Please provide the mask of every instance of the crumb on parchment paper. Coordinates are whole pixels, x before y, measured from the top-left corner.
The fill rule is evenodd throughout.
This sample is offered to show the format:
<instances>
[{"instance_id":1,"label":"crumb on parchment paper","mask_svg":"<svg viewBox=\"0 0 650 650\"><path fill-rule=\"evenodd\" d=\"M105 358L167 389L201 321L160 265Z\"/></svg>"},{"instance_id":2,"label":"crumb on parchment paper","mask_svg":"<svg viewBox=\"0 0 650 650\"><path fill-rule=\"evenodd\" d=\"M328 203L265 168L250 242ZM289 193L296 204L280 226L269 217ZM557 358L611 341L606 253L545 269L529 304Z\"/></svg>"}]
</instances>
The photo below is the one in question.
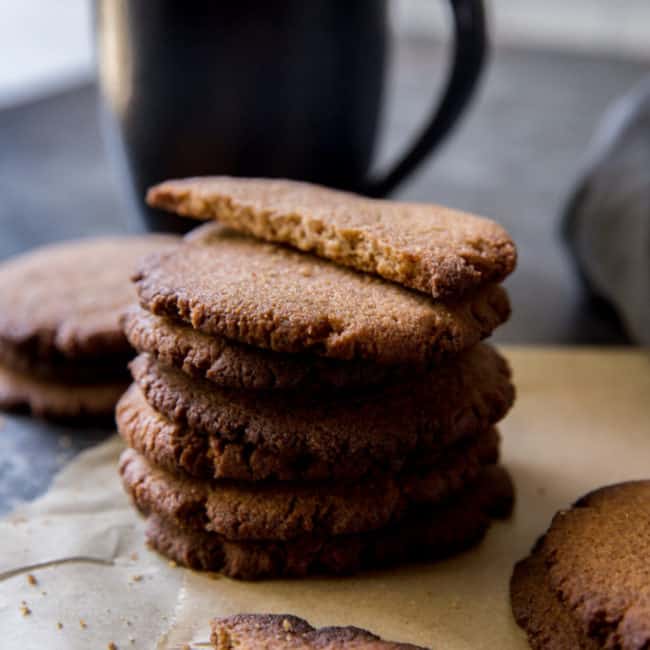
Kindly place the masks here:
<instances>
[{"instance_id":1,"label":"crumb on parchment paper","mask_svg":"<svg viewBox=\"0 0 650 650\"><path fill-rule=\"evenodd\" d=\"M63 627L63 623L59 621L59 622L56 623L56 626L58 630L62 630L64 626Z\"/></svg>"},{"instance_id":2,"label":"crumb on parchment paper","mask_svg":"<svg viewBox=\"0 0 650 650\"><path fill-rule=\"evenodd\" d=\"M33 574L29 573L31 574L27 574L26 578L29 585L33 586L37 586L38 582L36 578Z\"/></svg>"},{"instance_id":3,"label":"crumb on parchment paper","mask_svg":"<svg viewBox=\"0 0 650 650\"><path fill-rule=\"evenodd\" d=\"M112 641L110 641L107 646L107 650L118 650L118 648L116 644Z\"/></svg>"},{"instance_id":4,"label":"crumb on parchment paper","mask_svg":"<svg viewBox=\"0 0 650 650\"><path fill-rule=\"evenodd\" d=\"M25 601L21 601L20 606L20 610L22 617L26 617L32 614L32 612Z\"/></svg>"}]
</instances>

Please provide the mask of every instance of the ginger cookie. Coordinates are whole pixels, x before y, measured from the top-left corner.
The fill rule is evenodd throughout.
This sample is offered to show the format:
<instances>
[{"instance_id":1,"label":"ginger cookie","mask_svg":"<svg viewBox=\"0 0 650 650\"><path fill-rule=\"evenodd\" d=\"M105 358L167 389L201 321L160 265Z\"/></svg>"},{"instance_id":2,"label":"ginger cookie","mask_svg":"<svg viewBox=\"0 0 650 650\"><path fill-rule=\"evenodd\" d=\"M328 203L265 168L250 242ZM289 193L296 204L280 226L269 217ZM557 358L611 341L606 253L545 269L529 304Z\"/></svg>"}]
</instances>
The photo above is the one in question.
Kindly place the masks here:
<instances>
[{"instance_id":1,"label":"ginger cookie","mask_svg":"<svg viewBox=\"0 0 650 650\"><path fill-rule=\"evenodd\" d=\"M128 279L138 259L178 242L177 237L155 235L135 237L108 237L53 244L0 263L0 408L26 408L38 416L66 419L108 416L128 383L127 362L134 354L120 327L119 314L137 298Z\"/></svg>"},{"instance_id":2,"label":"ginger cookie","mask_svg":"<svg viewBox=\"0 0 650 650\"><path fill-rule=\"evenodd\" d=\"M129 355L129 345L119 325L119 315L135 298L129 279L139 258L163 250L179 240L175 237L162 235L141 236L96 238L48 245L11 259L0 264L0 346L6 346L33 359L89 359L109 357L113 355Z\"/></svg>"},{"instance_id":3,"label":"ginger cookie","mask_svg":"<svg viewBox=\"0 0 650 650\"><path fill-rule=\"evenodd\" d=\"M532 648L607 648L638 649L650 647L650 481L636 481L607 486L592 492L579 500L571 509L559 512L554 518L548 531L538 543L530 557L517 564L511 583L511 598L515 620L526 630Z\"/></svg>"},{"instance_id":4,"label":"ginger cookie","mask_svg":"<svg viewBox=\"0 0 650 650\"><path fill-rule=\"evenodd\" d=\"M386 641L367 631L356 627L324 627L316 630L305 620L289 614L278 615L268 614L239 614L226 618L214 619L211 623L211 641L216 650L231 650L235 647L239 650L336 650L347 648L358 650L428 650L421 647L409 644Z\"/></svg>"},{"instance_id":5,"label":"ginger cookie","mask_svg":"<svg viewBox=\"0 0 650 650\"><path fill-rule=\"evenodd\" d=\"M178 437L191 431L216 437L217 442L189 436L204 449L213 448L213 470L204 466L199 473L212 472L222 478L227 470L220 452L228 442L244 445L247 454L258 450L284 458L289 469L293 464L297 477L303 472L311 478L335 475L357 477L371 470L397 471L413 454L425 455L492 426L506 414L515 397L507 363L489 346L481 345L465 352L422 377L357 393L311 395L292 392L271 393L222 389L207 381L193 380L179 370L162 366L146 355L140 355L129 365L136 383L153 409L181 428L171 429L161 420L139 407L132 394L118 410L118 424L127 438L135 440L140 434L128 433L136 426L147 433L141 444L150 450L155 461L166 454L164 447L172 444L180 453L173 452L181 468L193 473L191 455L182 461ZM240 477L257 479L271 477L273 469L250 466L251 474ZM229 461L240 465L248 461L230 456Z\"/></svg>"},{"instance_id":6,"label":"ginger cookie","mask_svg":"<svg viewBox=\"0 0 650 650\"><path fill-rule=\"evenodd\" d=\"M155 515L150 515L147 524L147 540L151 547L181 565L200 570L219 571L231 577L248 580L277 577L301 577L311 574L349 574L361 570L409 562L437 560L462 551L479 542L487 531L492 518L507 517L511 512L514 496L512 484L506 471L501 466L493 466L484 471L481 477L453 500L437 507L420 509L411 516L392 526L366 533L336 537L303 536L286 542L269 542L231 541L217 534L175 526Z\"/></svg>"},{"instance_id":7,"label":"ginger cookie","mask_svg":"<svg viewBox=\"0 0 650 650\"><path fill-rule=\"evenodd\" d=\"M489 284L466 296L443 303L380 278L358 272L312 256L255 240L228 230L217 224L209 224L194 231L173 251L153 256L141 264L135 280L141 305L152 313L181 320L204 333L279 352L294 353L306 352L345 360L362 359L391 364L428 362L446 352L457 352L478 342L509 317L510 309L506 293L499 285Z\"/></svg>"},{"instance_id":8,"label":"ginger cookie","mask_svg":"<svg viewBox=\"0 0 650 650\"><path fill-rule=\"evenodd\" d=\"M365 361L342 361L305 354L284 354L256 348L220 337L207 335L189 326L164 317L156 316L134 305L122 316L122 325L128 340L137 351L149 353L161 364L179 368L192 377L207 379L223 387L255 390L266 389L301 389L318 390L351 388L377 384L389 377L393 380L414 372L412 367L397 366L393 367Z\"/></svg>"},{"instance_id":9,"label":"ginger cookie","mask_svg":"<svg viewBox=\"0 0 650 650\"><path fill-rule=\"evenodd\" d=\"M119 401L116 410L116 418L119 432L127 444L144 456L151 463L173 473L207 480L218 479L253 480L355 480L371 474L399 472L406 464L412 467L429 466L438 461L458 436L453 435L453 441L443 434L437 441L431 440L413 448L399 449L395 436L399 436L400 431L386 430L391 437L384 442L368 439L368 447L355 443L356 450L337 458L317 443L327 446L327 429L309 437L308 444L290 444L287 440L287 448L281 449L281 438L270 444L260 438L257 445L244 439L231 439L212 434L198 432L173 422L153 409L145 400L139 388L133 384ZM459 439L464 440L474 435L464 431ZM386 457L381 456L382 449L387 453ZM343 439L338 442L343 449Z\"/></svg>"},{"instance_id":10,"label":"ginger cookie","mask_svg":"<svg viewBox=\"0 0 650 650\"><path fill-rule=\"evenodd\" d=\"M369 272L436 297L457 295L490 282L499 282L515 268L516 249L508 233L493 221L440 206L371 199L306 183L282 180L205 177L168 181L150 189L146 200L152 206L199 219L215 219L233 229L270 241L286 244L361 271Z\"/></svg>"},{"instance_id":11,"label":"ginger cookie","mask_svg":"<svg viewBox=\"0 0 650 650\"><path fill-rule=\"evenodd\" d=\"M37 359L21 353L11 346L0 345L0 366L12 372L41 380L49 380L56 383L87 384L113 382L128 385L130 376L127 365L134 355L132 350L125 354L88 359L66 359L56 355L48 359Z\"/></svg>"},{"instance_id":12,"label":"ginger cookie","mask_svg":"<svg viewBox=\"0 0 650 650\"><path fill-rule=\"evenodd\" d=\"M344 535L378 529L400 519L416 505L429 505L445 501L477 478L484 467L497 461L499 437L495 430L490 430L449 450L436 466L400 474L371 477L359 482L323 481L311 482L280 481L268 482L199 481L174 475L154 466L131 448L122 453L120 471L125 488L141 511L153 513L177 525L218 533L231 540L288 540L304 535Z\"/></svg>"},{"instance_id":13,"label":"ginger cookie","mask_svg":"<svg viewBox=\"0 0 650 650\"><path fill-rule=\"evenodd\" d=\"M7 410L29 410L34 416L66 421L112 418L115 405L128 384L123 381L104 383L74 384L40 379L29 375L22 374L0 366L0 408Z\"/></svg>"}]
</instances>

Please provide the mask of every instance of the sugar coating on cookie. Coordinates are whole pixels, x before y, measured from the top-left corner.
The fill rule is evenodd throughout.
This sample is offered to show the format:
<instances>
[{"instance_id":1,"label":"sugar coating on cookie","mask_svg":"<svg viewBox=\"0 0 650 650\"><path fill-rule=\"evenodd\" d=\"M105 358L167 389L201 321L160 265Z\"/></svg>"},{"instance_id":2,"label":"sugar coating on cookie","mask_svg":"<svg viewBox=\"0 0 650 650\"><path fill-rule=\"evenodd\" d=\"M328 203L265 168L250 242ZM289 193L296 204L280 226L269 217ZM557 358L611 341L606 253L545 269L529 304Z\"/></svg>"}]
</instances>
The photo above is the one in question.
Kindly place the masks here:
<instances>
[{"instance_id":1,"label":"sugar coating on cookie","mask_svg":"<svg viewBox=\"0 0 650 650\"><path fill-rule=\"evenodd\" d=\"M511 586L513 611L518 622L528 633L531 646L562 648L574 647L645 648L650 646L650 481L634 481L604 487L581 498L571 509L559 512L554 518L548 531L537 545L530 556L516 567ZM551 608L561 608L563 625L552 627L546 612ZM543 581L532 580L530 576L535 571L543 577ZM581 646L571 645L577 630Z\"/></svg>"},{"instance_id":2,"label":"sugar coating on cookie","mask_svg":"<svg viewBox=\"0 0 650 650\"><path fill-rule=\"evenodd\" d=\"M239 650L280 650L284 649L299 650L333 650L343 648L353 648L357 650L428 650L411 644L386 641L367 631L356 627L323 627L316 630L305 620L289 614L239 614L230 617L211 620L211 641L216 650L231 650L235 647Z\"/></svg>"},{"instance_id":3,"label":"sugar coating on cookie","mask_svg":"<svg viewBox=\"0 0 650 650\"><path fill-rule=\"evenodd\" d=\"M372 273L436 297L460 294L489 282L500 281L515 268L516 249L508 233L493 221L437 205L409 203L372 199L307 183L283 180L230 178L221 176L170 180L150 189L146 197L149 204L181 215L204 219L215 219L232 228L268 241L284 243L359 270Z\"/></svg>"},{"instance_id":4,"label":"sugar coating on cookie","mask_svg":"<svg viewBox=\"0 0 650 650\"><path fill-rule=\"evenodd\" d=\"M262 243L216 224L209 224L192 232L179 247L170 252L151 257L141 265L135 280L141 305L150 312L178 319L205 333L280 352L306 352L344 360L363 359L384 363L425 363L445 352L457 352L478 342L509 317L510 309L506 293L500 285L489 284L462 298L444 303L369 274L364 274L312 256L272 244Z\"/></svg>"}]
</instances>

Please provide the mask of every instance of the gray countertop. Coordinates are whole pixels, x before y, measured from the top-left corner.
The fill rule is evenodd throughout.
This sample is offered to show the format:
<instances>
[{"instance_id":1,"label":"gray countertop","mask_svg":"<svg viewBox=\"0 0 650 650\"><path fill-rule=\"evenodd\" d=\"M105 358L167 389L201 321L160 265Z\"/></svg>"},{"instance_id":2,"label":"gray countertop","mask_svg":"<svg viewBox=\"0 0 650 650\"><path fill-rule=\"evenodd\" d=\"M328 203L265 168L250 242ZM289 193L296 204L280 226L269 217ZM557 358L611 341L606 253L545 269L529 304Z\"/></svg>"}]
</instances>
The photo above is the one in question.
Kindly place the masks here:
<instances>
[{"instance_id":1,"label":"gray countertop","mask_svg":"<svg viewBox=\"0 0 650 650\"><path fill-rule=\"evenodd\" d=\"M561 344L613 344L627 342L613 311L587 295L559 237L560 215L592 134L607 104L639 82L648 71L642 63L537 51L504 49L496 52L476 101L460 128L443 147L397 194L398 198L435 201L493 217L506 226L516 239L520 254L519 268L507 283L513 300L514 316L494 337L501 342ZM48 241L128 230L131 220L102 146L94 85L88 84L30 104L0 111L0 259ZM53 426L23 416L3 415L0 424L0 512L5 511L18 499L32 498L46 488L53 473L77 452L110 434L110 430L73 429ZM440 49L425 44L412 43L397 53L397 74L393 82L380 158L383 162L400 149L430 102L440 70Z\"/></svg>"}]
</instances>

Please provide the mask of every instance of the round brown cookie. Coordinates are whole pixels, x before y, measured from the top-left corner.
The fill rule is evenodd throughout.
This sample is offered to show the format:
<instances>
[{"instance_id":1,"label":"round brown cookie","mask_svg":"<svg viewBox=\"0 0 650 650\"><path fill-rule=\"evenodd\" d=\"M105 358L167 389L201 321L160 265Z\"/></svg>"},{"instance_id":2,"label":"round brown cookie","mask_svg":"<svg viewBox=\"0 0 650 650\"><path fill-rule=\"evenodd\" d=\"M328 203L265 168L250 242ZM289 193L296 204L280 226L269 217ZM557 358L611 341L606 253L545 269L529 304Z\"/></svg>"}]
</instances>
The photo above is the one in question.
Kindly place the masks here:
<instances>
[{"instance_id":1,"label":"round brown cookie","mask_svg":"<svg viewBox=\"0 0 650 650\"><path fill-rule=\"evenodd\" d=\"M127 384L123 382L87 384L76 384L47 381L21 374L0 366L0 409L13 410L27 409L34 415L51 419L68 420L111 418L116 404Z\"/></svg>"},{"instance_id":2,"label":"round brown cookie","mask_svg":"<svg viewBox=\"0 0 650 650\"><path fill-rule=\"evenodd\" d=\"M510 309L506 293L499 285L489 285L462 299L443 303L379 278L348 269L315 257L251 239L215 224L209 224L192 232L175 251L151 257L141 265L135 279L141 304L150 312L179 319L204 332L255 346L288 353L309 352L329 357L349 360L362 358L383 363L422 363L438 357L441 352L456 352L477 343L508 318Z\"/></svg>"},{"instance_id":3,"label":"round brown cookie","mask_svg":"<svg viewBox=\"0 0 650 650\"><path fill-rule=\"evenodd\" d=\"M81 240L49 245L0 263L0 346L13 348L11 352L39 360L90 359L129 355L129 345L119 326L119 314L136 298L128 280L138 259L153 252L160 251L178 241L177 237L158 235L132 237L111 237Z\"/></svg>"},{"instance_id":4,"label":"round brown cookie","mask_svg":"<svg viewBox=\"0 0 650 650\"><path fill-rule=\"evenodd\" d=\"M518 563L515 567L510 585L513 614L519 626L526 630L530 646L536 650L596 650L602 647L598 642L585 636L577 623L560 601L548 582L544 557L541 553L534 551L530 556Z\"/></svg>"},{"instance_id":5,"label":"round brown cookie","mask_svg":"<svg viewBox=\"0 0 650 650\"><path fill-rule=\"evenodd\" d=\"M634 649L650 647L650 481L638 481L607 486L582 497L570 510L561 511L554 517L549 530L533 552L533 558L539 557L544 567L548 587L583 637L583 646ZM527 575L527 568L534 559L527 564L520 565L513 579L513 610L525 629L534 631L536 617L522 615L528 602L519 593L525 590L516 587ZM533 598L529 609L537 603ZM538 624L546 633L548 628Z\"/></svg>"},{"instance_id":6,"label":"round brown cookie","mask_svg":"<svg viewBox=\"0 0 650 650\"><path fill-rule=\"evenodd\" d=\"M439 441L430 442L421 449L416 446L408 457L403 454L385 458L371 457L362 446L354 453L348 453L336 459L296 452L294 448L281 451L267 447L261 439L258 445L226 439L215 435L198 432L173 422L153 409L146 401L137 385L132 385L121 398L116 409L116 419L119 432L128 444L155 465L170 472L202 479L230 479L250 481L269 480L287 480L359 479L370 474L399 472L407 463L411 468L434 465L444 454L449 446Z\"/></svg>"},{"instance_id":7,"label":"round brown cookie","mask_svg":"<svg viewBox=\"0 0 650 650\"><path fill-rule=\"evenodd\" d=\"M386 641L367 631L356 627L324 627L316 630L305 620L289 614L240 614L230 617L211 620L211 641L216 650L279 650L284 649L307 650L338 650L345 648L360 650L428 650L421 647L409 644Z\"/></svg>"},{"instance_id":8,"label":"round brown cookie","mask_svg":"<svg viewBox=\"0 0 650 650\"><path fill-rule=\"evenodd\" d=\"M439 507L420 510L394 526L366 533L336 537L320 537L306 536L286 542L256 542L230 541L217 534L179 528L154 515L148 516L147 540L152 547L179 564L200 570L219 571L231 577L249 580L284 576L299 577L311 574L349 574L359 570L410 562L435 560L466 549L476 543L484 536L492 517L509 516L514 496L512 484L506 471L497 465L488 469L477 482L451 502Z\"/></svg>"},{"instance_id":9,"label":"round brown cookie","mask_svg":"<svg viewBox=\"0 0 650 650\"><path fill-rule=\"evenodd\" d=\"M31 357L17 351L14 347L0 344L0 366L20 374L44 380L50 380L61 383L84 384L92 384L109 382L128 384L130 376L128 369L128 363L133 357L133 350L127 355L119 355L104 358L72 360L60 358L40 359Z\"/></svg>"},{"instance_id":10,"label":"round brown cookie","mask_svg":"<svg viewBox=\"0 0 650 650\"><path fill-rule=\"evenodd\" d=\"M205 334L184 324L151 314L138 307L133 307L122 316L122 325L128 340L138 352L151 354L161 364L179 368L194 378L204 378L224 387L244 389L335 389L374 385L380 383L388 378L394 379L414 373L414 367L392 366L365 361L343 361L306 354L285 354L256 348L220 337Z\"/></svg>"},{"instance_id":11,"label":"round brown cookie","mask_svg":"<svg viewBox=\"0 0 650 650\"><path fill-rule=\"evenodd\" d=\"M415 453L427 455L464 437L488 428L503 417L513 402L514 392L507 363L491 348L483 345L466 351L422 377L358 393L326 394L314 395L290 392L272 393L222 389L207 381L193 380L178 370L161 366L146 355L140 355L130 365L133 376L148 403L165 417L184 428L218 437L220 441L242 443L246 455L258 449L289 460L299 473L301 465L310 474L327 473L332 466L341 465L333 471L343 475L358 476L373 468L398 469ZM160 422L146 426L150 436L160 427ZM148 448L160 450L162 445L148 442ZM358 472L351 463L359 461ZM261 475L272 470L260 468Z\"/></svg>"},{"instance_id":12,"label":"round brown cookie","mask_svg":"<svg viewBox=\"0 0 650 650\"><path fill-rule=\"evenodd\" d=\"M218 176L167 181L150 189L146 198L151 205L196 218L215 219L232 228L271 241L285 243L360 270L371 272L435 296L453 295L486 282L503 279L515 267L516 253L514 244L506 231L493 221L441 206L373 199L308 183L279 179L237 178Z\"/></svg>"},{"instance_id":13,"label":"round brown cookie","mask_svg":"<svg viewBox=\"0 0 650 650\"><path fill-rule=\"evenodd\" d=\"M142 511L155 513L179 526L192 527L218 533L231 540L287 540L304 534L339 535L375 530L401 518L416 504L431 504L443 501L477 478L485 465L496 463L498 456L498 434L491 429L472 441L451 449L438 466L396 476L376 476L357 483L325 481L319 482L245 482L220 481L213 483L180 477L155 467L130 448L121 456L120 471L125 488Z\"/></svg>"}]
</instances>

